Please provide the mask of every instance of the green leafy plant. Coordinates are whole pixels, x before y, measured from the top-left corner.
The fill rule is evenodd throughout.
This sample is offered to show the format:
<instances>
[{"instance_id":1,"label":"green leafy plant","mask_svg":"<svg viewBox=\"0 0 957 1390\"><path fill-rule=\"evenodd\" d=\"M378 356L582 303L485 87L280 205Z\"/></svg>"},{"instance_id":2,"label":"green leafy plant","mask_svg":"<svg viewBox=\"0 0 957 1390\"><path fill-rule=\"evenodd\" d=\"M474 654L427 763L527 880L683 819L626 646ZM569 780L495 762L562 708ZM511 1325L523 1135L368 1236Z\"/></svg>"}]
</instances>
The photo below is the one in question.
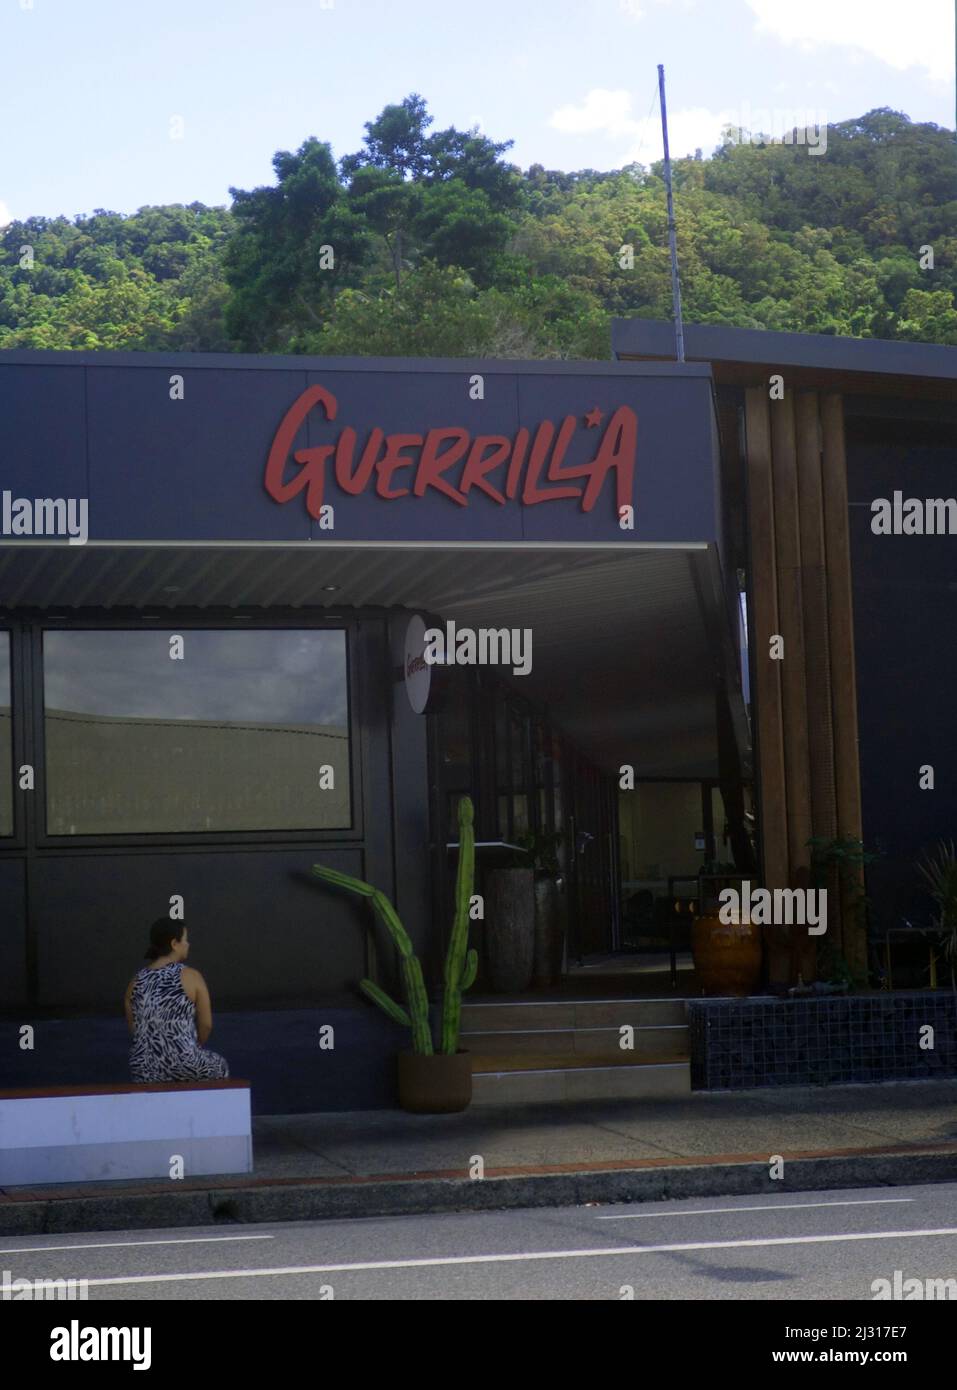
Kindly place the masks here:
<instances>
[{"instance_id":1,"label":"green leafy plant","mask_svg":"<svg viewBox=\"0 0 957 1390\"><path fill-rule=\"evenodd\" d=\"M359 989L394 1021L411 1029L413 1052L430 1056L435 1052L429 1016L429 1004L421 965L410 939L392 903L386 895L369 883L318 863L312 867L312 873L324 881L369 899L389 932L399 954L407 1007L403 1007L378 985L366 978L360 981ZM474 981L478 966L477 952L468 946L469 909L474 879L474 813L471 799L463 796L458 805L459 849L455 893L455 913L445 961L440 1052L449 1055L457 1053L460 1031L462 994Z\"/></svg>"},{"instance_id":2,"label":"green leafy plant","mask_svg":"<svg viewBox=\"0 0 957 1390\"><path fill-rule=\"evenodd\" d=\"M927 890L937 907L934 923L941 936L944 956L949 965L952 987L957 991L957 854L953 841L940 841L934 850L926 853L917 865Z\"/></svg>"},{"instance_id":3,"label":"green leafy plant","mask_svg":"<svg viewBox=\"0 0 957 1390\"><path fill-rule=\"evenodd\" d=\"M524 853L515 856L514 867L532 867L537 874L557 877L562 873L558 855L563 839L561 832L527 832L519 836L517 842Z\"/></svg>"},{"instance_id":4,"label":"green leafy plant","mask_svg":"<svg viewBox=\"0 0 957 1390\"><path fill-rule=\"evenodd\" d=\"M853 836L832 837L814 836L806 842L811 851L810 870L811 887L818 890L836 886L849 912L850 921L845 923L844 944L848 954L829 943L821 943L818 952L818 969L821 978L833 984L845 984L854 989L865 989L869 982L866 958L867 913L870 904L864 889L864 868L879 857L878 853L866 849L862 840Z\"/></svg>"},{"instance_id":5,"label":"green leafy plant","mask_svg":"<svg viewBox=\"0 0 957 1390\"><path fill-rule=\"evenodd\" d=\"M831 985L845 987L852 990L866 988L868 983L868 974L866 970L850 964L842 952L828 942L818 949L818 971L820 978Z\"/></svg>"},{"instance_id":6,"label":"green leafy plant","mask_svg":"<svg viewBox=\"0 0 957 1390\"><path fill-rule=\"evenodd\" d=\"M846 874L872 862L878 857L876 853L866 850L861 840L853 836L837 837L825 837L817 836L808 840L807 844L811 849L811 876L815 887L825 887L829 870L834 867Z\"/></svg>"},{"instance_id":7,"label":"green leafy plant","mask_svg":"<svg viewBox=\"0 0 957 1390\"><path fill-rule=\"evenodd\" d=\"M740 878L746 877L738 871L736 864L729 861L705 860L699 871L699 876L711 877L725 875Z\"/></svg>"}]
</instances>

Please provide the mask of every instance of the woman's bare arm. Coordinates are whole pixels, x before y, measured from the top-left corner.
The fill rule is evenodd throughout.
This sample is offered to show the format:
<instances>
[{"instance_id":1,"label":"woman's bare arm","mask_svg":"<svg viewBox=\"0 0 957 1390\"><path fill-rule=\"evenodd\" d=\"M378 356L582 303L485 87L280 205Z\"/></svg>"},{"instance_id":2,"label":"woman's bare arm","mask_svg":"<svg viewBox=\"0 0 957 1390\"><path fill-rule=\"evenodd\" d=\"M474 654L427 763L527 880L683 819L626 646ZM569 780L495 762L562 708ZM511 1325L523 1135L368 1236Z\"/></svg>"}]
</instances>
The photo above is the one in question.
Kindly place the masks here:
<instances>
[{"instance_id":1,"label":"woman's bare arm","mask_svg":"<svg viewBox=\"0 0 957 1390\"><path fill-rule=\"evenodd\" d=\"M196 1028L198 1041L203 1046L212 1032L212 1016L210 995L204 979L200 972L188 966L183 972L184 988L194 1004L196 1012Z\"/></svg>"}]
</instances>

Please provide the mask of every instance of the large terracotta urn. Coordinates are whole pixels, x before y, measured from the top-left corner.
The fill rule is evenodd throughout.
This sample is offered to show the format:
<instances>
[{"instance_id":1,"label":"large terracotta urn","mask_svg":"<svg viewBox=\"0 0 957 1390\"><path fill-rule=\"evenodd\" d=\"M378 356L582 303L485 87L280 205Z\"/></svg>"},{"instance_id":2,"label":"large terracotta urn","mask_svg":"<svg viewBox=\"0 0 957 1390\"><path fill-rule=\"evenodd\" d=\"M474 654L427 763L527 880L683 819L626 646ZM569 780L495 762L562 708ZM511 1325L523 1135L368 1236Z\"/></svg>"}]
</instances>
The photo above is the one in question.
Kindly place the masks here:
<instances>
[{"instance_id":1,"label":"large terracotta urn","mask_svg":"<svg viewBox=\"0 0 957 1390\"><path fill-rule=\"evenodd\" d=\"M762 953L761 926L750 922L722 922L715 913L696 917L693 922L692 945L697 984L704 994L715 996L746 996L756 991L761 977Z\"/></svg>"}]
</instances>

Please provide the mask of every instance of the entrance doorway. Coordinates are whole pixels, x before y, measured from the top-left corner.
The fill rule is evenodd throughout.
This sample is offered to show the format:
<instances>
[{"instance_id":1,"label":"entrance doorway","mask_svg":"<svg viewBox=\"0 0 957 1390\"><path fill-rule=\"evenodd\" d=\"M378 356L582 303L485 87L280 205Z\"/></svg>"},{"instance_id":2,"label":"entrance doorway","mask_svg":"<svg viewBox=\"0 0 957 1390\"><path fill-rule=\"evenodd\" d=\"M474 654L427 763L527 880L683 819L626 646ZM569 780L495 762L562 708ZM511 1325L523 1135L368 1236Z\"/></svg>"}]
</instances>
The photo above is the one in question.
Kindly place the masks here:
<instances>
[{"instance_id":1,"label":"entrance doorway","mask_svg":"<svg viewBox=\"0 0 957 1390\"><path fill-rule=\"evenodd\" d=\"M705 584L711 557L674 550L539 556L524 583L511 555L488 557L488 575L471 574L476 593L456 595L427 614L430 623L526 629L534 637L532 671L521 676L498 667L447 665L437 683L443 691L429 716L435 940L444 940L451 914L457 801L468 793L475 804L477 885L486 870L534 864L540 871L550 855L562 882L565 928L560 993L674 995L671 949L687 952L691 912L674 931L674 903L696 900L698 873L740 864L742 806L747 802L747 725L734 668L721 675L726 645L721 588ZM477 928L474 938L481 954L485 933ZM474 990L487 993L481 972ZM710 609L705 592L719 595Z\"/></svg>"}]
</instances>

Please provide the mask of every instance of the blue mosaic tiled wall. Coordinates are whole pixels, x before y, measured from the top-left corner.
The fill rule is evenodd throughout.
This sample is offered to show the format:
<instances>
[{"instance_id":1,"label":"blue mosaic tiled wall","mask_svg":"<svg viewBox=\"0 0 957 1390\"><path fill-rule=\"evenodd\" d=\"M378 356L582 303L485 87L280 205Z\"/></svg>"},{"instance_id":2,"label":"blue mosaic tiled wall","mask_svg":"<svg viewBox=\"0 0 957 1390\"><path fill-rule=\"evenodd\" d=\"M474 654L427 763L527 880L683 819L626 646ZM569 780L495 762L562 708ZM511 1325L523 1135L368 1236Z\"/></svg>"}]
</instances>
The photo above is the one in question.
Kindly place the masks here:
<instances>
[{"instance_id":1,"label":"blue mosaic tiled wall","mask_svg":"<svg viewBox=\"0 0 957 1390\"><path fill-rule=\"evenodd\" d=\"M830 1085L903 1079L938 1079L957 1076L957 994L940 990L909 993L798 999L704 999L688 1001L692 1088L708 1090L810 1084ZM921 1027L927 1023L934 1028L934 1049L920 1047Z\"/></svg>"}]
</instances>

